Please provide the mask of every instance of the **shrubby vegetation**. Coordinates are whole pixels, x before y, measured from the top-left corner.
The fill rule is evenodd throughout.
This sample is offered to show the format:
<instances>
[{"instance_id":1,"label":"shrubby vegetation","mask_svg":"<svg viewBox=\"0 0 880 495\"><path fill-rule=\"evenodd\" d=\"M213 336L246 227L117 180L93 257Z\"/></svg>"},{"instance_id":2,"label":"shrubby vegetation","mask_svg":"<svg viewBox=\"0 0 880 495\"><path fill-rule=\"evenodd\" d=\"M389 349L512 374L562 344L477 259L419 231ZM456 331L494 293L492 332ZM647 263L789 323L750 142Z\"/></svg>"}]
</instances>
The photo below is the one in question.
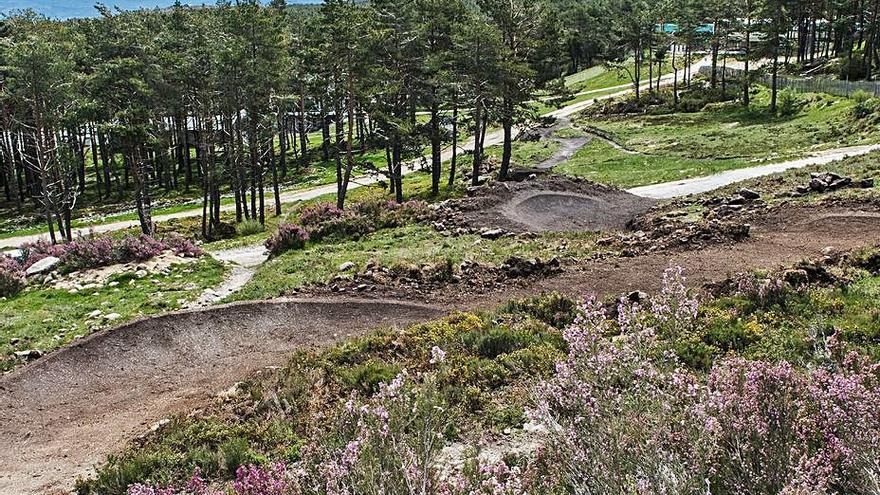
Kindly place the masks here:
<instances>
[{"instance_id":1,"label":"shrubby vegetation","mask_svg":"<svg viewBox=\"0 0 880 495\"><path fill-rule=\"evenodd\" d=\"M428 214L427 205L420 201L409 201L402 203L385 200L369 200L352 204L348 209L343 210L333 204L320 202L306 207L299 215L299 225L287 223L279 225L278 230L266 242L266 246L273 255L279 255L286 251L305 248L307 241L342 241L356 239L381 229L399 227L424 219Z\"/></svg>"},{"instance_id":2,"label":"shrubby vegetation","mask_svg":"<svg viewBox=\"0 0 880 495\"><path fill-rule=\"evenodd\" d=\"M94 268L117 263L124 263L148 260L169 249L179 256L196 257L203 255L203 250L190 240L179 235L171 234L162 239L158 239L142 234L140 235L129 235L119 238L100 236L82 237L64 244L53 244L43 241L22 245L20 263L25 269L41 259L52 256L60 259L59 268L63 273Z\"/></svg>"},{"instance_id":3,"label":"shrubby vegetation","mask_svg":"<svg viewBox=\"0 0 880 495\"><path fill-rule=\"evenodd\" d=\"M736 304L738 318L767 311L774 319L757 337L772 341L790 332L790 325L810 325L801 315L801 297L817 298L822 293L876 291L878 276L868 274L876 255L868 252L852 262L851 278L830 285L791 285L766 275L746 276L735 283L730 295L700 300L685 289L681 270L667 270L661 292L651 298L603 304L591 297L577 307L557 295L511 303L490 316L460 315L393 334L381 333L316 353L301 353L288 367L268 378L242 386L236 398L207 415L176 420L144 445L111 460L95 480L80 483L80 493L163 493L157 486L172 486L167 493L215 493L188 490L184 484L193 474L220 481L212 489L228 486L234 494L245 493L243 479L260 479L286 494L314 493L337 494L378 490L383 493L644 493L874 493L880 470L880 368L870 354L876 345L845 330L868 327L858 311L842 314L834 333L810 341L793 362L787 353L752 355L747 347L731 347L697 363L678 345L696 335L717 335L719 313ZM528 455L491 460L476 457L459 468L438 463L443 445L466 445L484 429L519 428L527 420L542 447ZM877 312L876 298L859 303L826 304L838 308L868 303Z\"/></svg>"}]
</instances>

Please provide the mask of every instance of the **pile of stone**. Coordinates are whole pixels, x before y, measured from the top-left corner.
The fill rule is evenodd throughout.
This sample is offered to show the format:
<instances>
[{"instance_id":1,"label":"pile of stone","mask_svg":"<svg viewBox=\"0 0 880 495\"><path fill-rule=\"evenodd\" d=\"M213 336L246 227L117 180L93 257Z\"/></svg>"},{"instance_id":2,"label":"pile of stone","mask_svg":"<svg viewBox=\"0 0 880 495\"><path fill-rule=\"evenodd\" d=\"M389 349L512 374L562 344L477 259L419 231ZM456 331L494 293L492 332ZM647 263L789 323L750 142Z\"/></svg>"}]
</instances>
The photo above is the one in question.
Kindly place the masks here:
<instances>
[{"instance_id":1,"label":"pile of stone","mask_svg":"<svg viewBox=\"0 0 880 495\"><path fill-rule=\"evenodd\" d=\"M457 292L483 292L494 289L503 289L514 279L525 279L532 277L555 275L563 271L562 262L556 258L544 261L538 258L529 259L513 256L499 265L466 260L455 266L446 262L419 265L402 264L387 268L371 261L360 270L351 262L339 266L340 273L326 284L320 284L313 288L318 292L324 290L335 293L355 293L364 294L378 292L385 294L395 292L406 293L409 297L416 293L431 297L448 286L454 286Z\"/></svg>"},{"instance_id":2,"label":"pile of stone","mask_svg":"<svg viewBox=\"0 0 880 495\"><path fill-rule=\"evenodd\" d=\"M766 208L766 202L763 201L760 194L750 189L740 189L737 194L729 197L713 197L703 201L702 204L706 209L703 214L706 219L722 219L731 217L741 213L756 211Z\"/></svg>"},{"instance_id":3,"label":"pile of stone","mask_svg":"<svg viewBox=\"0 0 880 495\"><path fill-rule=\"evenodd\" d=\"M852 177L844 176L831 172L813 172L811 176L809 183L805 185L800 185L796 187L795 195L805 195L814 192L818 193L831 192L847 188L869 189L874 187L875 183L873 178L869 178L858 180L853 179Z\"/></svg>"}]
</instances>

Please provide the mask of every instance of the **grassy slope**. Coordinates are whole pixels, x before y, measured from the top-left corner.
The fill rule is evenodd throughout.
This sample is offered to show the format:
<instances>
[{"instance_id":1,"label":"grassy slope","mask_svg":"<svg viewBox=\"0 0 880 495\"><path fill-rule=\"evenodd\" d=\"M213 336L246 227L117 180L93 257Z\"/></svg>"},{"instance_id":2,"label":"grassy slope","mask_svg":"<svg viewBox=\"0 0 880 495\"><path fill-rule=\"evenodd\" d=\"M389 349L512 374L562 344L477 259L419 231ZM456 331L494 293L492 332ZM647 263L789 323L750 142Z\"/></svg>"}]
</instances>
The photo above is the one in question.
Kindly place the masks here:
<instances>
[{"instance_id":1,"label":"grassy slope","mask_svg":"<svg viewBox=\"0 0 880 495\"><path fill-rule=\"evenodd\" d=\"M808 152L870 142L878 137L877 129L854 130L850 115L855 102L851 99L820 95L803 95L803 108L792 117L778 117L770 115L766 107L769 96L764 88L757 94L752 109L744 109L731 103L694 113L677 113L662 115L628 116L624 119L597 117L582 117L580 122L599 128L614 136L616 141L640 154L632 155L613 149L605 143L595 142L583 149L571 160L558 168L560 172L627 187L699 176L767 161L778 161L802 156Z\"/></svg>"},{"instance_id":2,"label":"grassy slope","mask_svg":"<svg viewBox=\"0 0 880 495\"><path fill-rule=\"evenodd\" d=\"M446 370L436 390L454 427L445 433L446 440L468 442L491 435L501 436L506 428L520 428L525 421L524 408L529 405L529 388L549 373L565 348L558 330L571 320L573 303L562 298L546 296L531 300L513 302L487 315L463 314L396 332L383 331L324 350L301 353L293 357L287 367L245 384L236 398L195 415L176 418L162 431L111 460L95 480L85 484L96 493L122 493L126 484L147 479L157 483L186 479L197 465L212 479L230 479L238 465L251 462L283 461L294 462L300 459L303 444L337 442L338 422L334 419L343 409L344 398L374 394L378 383L390 380L403 368L414 378L431 369L431 347L437 345L446 351ZM736 355L775 361L785 359L800 367L824 360L820 340L834 328L839 328L842 343L880 358L880 278L863 275L849 286L786 292L778 303L763 305L751 297L735 296L705 301L694 329L667 343L694 369L704 369L719 357Z\"/></svg>"},{"instance_id":3,"label":"grassy slope","mask_svg":"<svg viewBox=\"0 0 880 495\"><path fill-rule=\"evenodd\" d=\"M237 300L246 300L277 297L311 284L327 282L338 274L337 266L346 262L354 262L360 270L370 261L386 267L409 266L419 266L450 262L455 265L465 260L494 263L500 263L514 255L547 259L557 256L583 257L594 248L595 234L544 234L535 239L527 240L508 238L492 241L483 240L477 235L466 235L455 237L445 237L430 227L421 224L378 231L359 240L339 242L327 242L311 245L304 250L289 252L269 261L259 268L254 277L243 290L232 297Z\"/></svg>"},{"instance_id":4,"label":"grassy slope","mask_svg":"<svg viewBox=\"0 0 880 495\"><path fill-rule=\"evenodd\" d=\"M97 329L120 324L140 316L166 312L180 308L179 299L192 300L206 288L215 286L223 280L224 266L206 256L195 264L173 265L169 276L152 275L139 280L130 273L113 276L107 282L119 282L117 287L106 286L71 294L67 290L47 289L33 287L1 303L4 317L0 322L0 371L8 370L21 363L12 356L13 352L28 349L39 349L46 352L65 346L78 336L84 336ZM87 319L88 313L99 309L105 314L118 313L120 318L112 322Z\"/></svg>"}]
</instances>

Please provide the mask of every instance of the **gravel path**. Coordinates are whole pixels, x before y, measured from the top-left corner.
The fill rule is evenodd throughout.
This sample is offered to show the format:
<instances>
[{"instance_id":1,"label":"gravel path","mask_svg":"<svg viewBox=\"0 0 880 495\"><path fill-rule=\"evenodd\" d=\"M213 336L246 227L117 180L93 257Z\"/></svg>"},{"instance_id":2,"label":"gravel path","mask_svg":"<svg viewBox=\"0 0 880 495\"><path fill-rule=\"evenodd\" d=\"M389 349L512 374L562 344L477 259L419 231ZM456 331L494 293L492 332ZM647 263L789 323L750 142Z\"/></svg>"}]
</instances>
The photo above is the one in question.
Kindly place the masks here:
<instances>
[{"instance_id":1,"label":"gravel path","mask_svg":"<svg viewBox=\"0 0 880 495\"><path fill-rule=\"evenodd\" d=\"M268 252L262 243L255 245L207 253L212 257L231 266L230 270L224 280L219 286L206 289L197 300L190 304L186 308L196 308L209 306L217 303L244 287L250 280L259 266L268 259Z\"/></svg>"},{"instance_id":2,"label":"gravel path","mask_svg":"<svg viewBox=\"0 0 880 495\"><path fill-rule=\"evenodd\" d=\"M880 144L875 144L842 148L815 153L805 158L784 162L727 171L709 176L702 177L633 188L626 191L632 194L653 199L666 199L702 193L723 187L737 182L781 172L786 170L829 163L849 157L863 155L880 149Z\"/></svg>"},{"instance_id":3,"label":"gravel path","mask_svg":"<svg viewBox=\"0 0 880 495\"><path fill-rule=\"evenodd\" d=\"M547 117L568 118L599 101L622 96L632 91L632 85L625 85L620 92L583 101L546 114ZM306 201L330 194L336 194L336 183L305 190L281 192L281 199L283 203ZM139 226L138 220L126 220L73 229L74 236L92 233L103 233L116 231ZM0 250L17 248L23 244L36 241L46 236L42 234L34 234L0 239ZM196 217L202 214L201 206L200 207L171 214L153 216L154 222L161 222L173 219ZM378 177L372 176L354 177L349 186L351 190L379 182ZM503 130L488 131L485 138L485 147L501 144L503 140ZM409 174L421 169L421 162L428 157L423 157L407 163L403 168L403 174ZM474 142L472 137L459 145L460 152L473 150ZM451 160L453 147L446 147L440 155L443 162ZM697 72L699 68L708 64L710 59L706 58L695 63L692 67L692 71ZM223 212L235 211L234 203L221 206ZM668 75L660 79L663 85L672 83L672 76Z\"/></svg>"}]
</instances>

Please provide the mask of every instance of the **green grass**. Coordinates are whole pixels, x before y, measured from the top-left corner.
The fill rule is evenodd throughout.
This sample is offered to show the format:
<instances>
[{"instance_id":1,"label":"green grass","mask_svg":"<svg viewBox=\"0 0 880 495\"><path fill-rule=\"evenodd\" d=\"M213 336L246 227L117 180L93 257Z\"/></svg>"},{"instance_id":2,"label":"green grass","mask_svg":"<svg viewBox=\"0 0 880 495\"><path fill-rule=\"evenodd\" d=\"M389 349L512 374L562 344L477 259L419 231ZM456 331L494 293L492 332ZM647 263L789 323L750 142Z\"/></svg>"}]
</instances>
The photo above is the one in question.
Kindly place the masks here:
<instances>
[{"instance_id":1,"label":"green grass","mask_svg":"<svg viewBox=\"0 0 880 495\"><path fill-rule=\"evenodd\" d=\"M684 159L680 157L628 154L614 148L609 144L600 140L593 140L576 153L571 159L556 167L555 171L559 173L626 188L711 174L726 170L745 166L745 163L732 160L700 160Z\"/></svg>"},{"instance_id":2,"label":"green grass","mask_svg":"<svg viewBox=\"0 0 880 495\"><path fill-rule=\"evenodd\" d=\"M119 274L110 278L105 286L72 294L66 290L52 289L33 286L20 294L1 302L4 317L0 322L0 370L7 370L21 363L13 356L13 352L28 349L37 349L48 352L67 345L78 336L84 336L103 327L117 325L141 316L167 312L180 308L179 299L193 300L206 288L218 285L223 280L224 266L209 257L204 257L195 263L173 265L168 276L154 274L139 280L130 273ZM105 314L118 313L121 317L111 323L100 319L87 319L88 314L99 309ZM108 286L110 282L118 282L115 287Z\"/></svg>"},{"instance_id":3,"label":"green grass","mask_svg":"<svg viewBox=\"0 0 880 495\"><path fill-rule=\"evenodd\" d=\"M616 136L617 140L630 149L653 155L661 155L691 159L777 160L802 155L806 152L868 142L876 139L877 131L871 128L854 132L851 112L856 103L852 99L816 94L799 96L802 106L799 112L789 117L774 116L768 111L769 91L762 87L754 98L754 103L748 110L734 102L714 106L704 111L692 113L675 113L664 115L629 116L622 118L589 118L587 122Z\"/></svg>"},{"instance_id":4,"label":"green grass","mask_svg":"<svg viewBox=\"0 0 880 495\"><path fill-rule=\"evenodd\" d=\"M282 296L311 284L327 282L338 273L338 265L351 261L361 268L371 261L387 267L406 265L419 266L423 265L450 262L455 265L466 259L482 262L500 263L513 255L548 259L556 256L585 257L594 247L595 234L566 234L548 233L531 240L507 238L491 241L482 240L476 235L465 235L457 237L445 237L430 227L422 225L412 225L404 227L379 231L358 240L308 245L304 250L289 252L267 262L258 269L253 279L239 292L231 297L236 300L252 300Z\"/></svg>"},{"instance_id":5,"label":"green grass","mask_svg":"<svg viewBox=\"0 0 880 495\"><path fill-rule=\"evenodd\" d=\"M601 70L594 67L573 75L566 78L566 86L573 91L578 92L598 90L628 84L634 84L629 72L633 70L633 60L626 60L623 67L601 66ZM647 63L642 63L642 83L647 85L649 71ZM662 74L667 74L672 72L671 59L667 59L662 66ZM657 67L654 63L654 79L656 80L657 75L656 73Z\"/></svg>"},{"instance_id":6,"label":"green grass","mask_svg":"<svg viewBox=\"0 0 880 495\"><path fill-rule=\"evenodd\" d=\"M707 175L727 170L798 158L810 152L876 141L879 134L876 128L856 128L851 118L854 100L824 95L801 95L801 110L791 117L772 116L767 109L770 93L762 87L755 96L755 104L748 110L734 103L715 105L701 112L654 115L630 115L623 117L581 117L580 122L600 129L613 136L616 142L639 154L627 154L597 140L582 149L570 160L556 168L558 172L624 187L643 185Z\"/></svg>"}]
</instances>

